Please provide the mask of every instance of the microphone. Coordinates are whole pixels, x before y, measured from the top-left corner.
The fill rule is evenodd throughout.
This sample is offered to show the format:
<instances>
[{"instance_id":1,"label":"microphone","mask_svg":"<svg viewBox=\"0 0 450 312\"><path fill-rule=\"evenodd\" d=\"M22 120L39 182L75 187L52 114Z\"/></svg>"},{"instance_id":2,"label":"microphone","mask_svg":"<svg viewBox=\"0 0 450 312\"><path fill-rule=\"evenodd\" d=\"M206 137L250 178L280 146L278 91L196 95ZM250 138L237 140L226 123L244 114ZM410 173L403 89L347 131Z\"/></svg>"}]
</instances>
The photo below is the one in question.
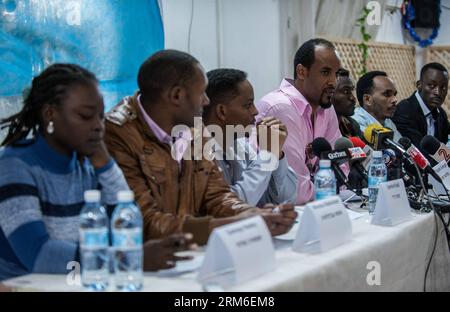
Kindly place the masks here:
<instances>
[{"instance_id":1,"label":"microphone","mask_svg":"<svg viewBox=\"0 0 450 312\"><path fill-rule=\"evenodd\" d=\"M336 149L346 148L350 153L350 158L349 162L350 166L350 171L348 177L348 182L353 190L360 196L362 195L362 189L367 187L368 180L368 176L367 172L362 163L367 159L366 154L362 148L353 144L352 140L348 138L342 137L336 141L335 148ZM363 144L361 140L359 140Z\"/></svg>"},{"instance_id":2,"label":"microphone","mask_svg":"<svg viewBox=\"0 0 450 312\"><path fill-rule=\"evenodd\" d=\"M315 138L312 144L312 150L315 156L319 157L321 159L331 160L331 166L335 174L337 181L340 185L345 185L350 189L347 177L343 172L339 166L339 164L349 160L350 158L350 154L348 150L332 150L330 143L323 137Z\"/></svg>"},{"instance_id":3,"label":"microphone","mask_svg":"<svg viewBox=\"0 0 450 312\"><path fill-rule=\"evenodd\" d=\"M406 185L407 185L411 184L412 180L411 179L411 175L407 171L403 173L402 161L402 157L399 157L395 151L391 149L387 149L383 150L383 156L385 164L387 168L388 178L388 180L394 180L402 178L404 180L405 184Z\"/></svg>"},{"instance_id":4,"label":"microphone","mask_svg":"<svg viewBox=\"0 0 450 312\"><path fill-rule=\"evenodd\" d=\"M440 183L443 184L442 180L437 173L433 170L428 161L422 153L412 144L411 143L410 139L404 137L399 140L399 142L403 147L407 149L407 153L411 158L417 165L419 168L428 173Z\"/></svg>"},{"instance_id":5,"label":"microphone","mask_svg":"<svg viewBox=\"0 0 450 312\"><path fill-rule=\"evenodd\" d=\"M367 170L363 167L362 162L367 158L365 153L361 147L354 147L354 146L351 140L345 137L341 137L336 141L335 146L335 150L340 150L347 149L350 154L349 164L350 162L351 167L355 168L358 172L363 178L363 179L367 180Z\"/></svg>"},{"instance_id":6,"label":"microphone","mask_svg":"<svg viewBox=\"0 0 450 312\"><path fill-rule=\"evenodd\" d=\"M385 128L380 125L376 124L369 124L364 131L364 139L372 146L374 150L382 150L390 147L390 141L394 142L392 141L395 133L391 130Z\"/></svg>"},{"instance_id":7,"label":"microphone","mask_svg":"<svg viewBox=\"0 0 450 312\"><path fill-rule=\"evenodd\" d=\"M349 137L348 139L351 141L354 147L361 147L359 148L364 149L367 145L358 137Z\"/></svg>"},{"instance_id":8,"label":"microphone","mask_svg":"<svg viewBox=\"0 0 450 312\"><path fill-rule=\"evenodd\" d=\"M321 158L322 153L327 152L332 150L332 148L330 144L326 139L322 137L317 137L319 138L314 139L312 143L312 150L314 155L320 158Z\"/></svg>"},{"instance_id":9,"label":"microphone","mask_svg":"<svg viewBox=\"0 0 450 312\"><path fill-rule=\"evenodd\" d=\"M391 149L387 149L383 150L383 156L386 166L389 168L396 165L396 160L397 160L395 152Z\"/></svg>"},{"instance_id":10,"label":"microphone","mask_svg":"<svg viewBox=\"0 0 450 312\"><path fill-rule=\"evenodd\" d=\"M354 147L358 147L361 148L366 155L366 159L361 162L361 163L366 171L368 170L369 165L372 158L373 150L370 146L365 144L359 137L349 137L350 141L353 143Z\"/></svg>"},{"instance_id":11,"label":"microphone","mask_svg":"<svg viewBox=\"0 0 450 312\"><path fill-rule=\"evenodd\" d=\"M445 161L449 165L450 157L450 149L444 144L439 141L434 137L430 135L425 135L422 139L420 143L421 148L432 164L433 166L442 161Z\"/></svg>"},{"instance_id":12,"label":"microphone","mask_svg":"<svg viewBox=\"0 0 450 312\"><path fill-rule=\"evenodd\" d=\"M334 148L334 151L345 152L345 153L347 157L343 157L338 160L337 161L341 164L351 160L351 153L349 149L354 147L351 141L344 137L341 137L336 140Z\"/></svg>"},{"instance_id":13,"label":"microphone","mask_svg":"<svg viewBox=\"0 0 450 312\"><path fill-rule=\"evenodd\" d=\"M342 149L347 149L352 148L354 147L353 143L347 138L345 137L341 137L337 139L335 143L335 150Z\"/></svg>"},{"instance_id":14,"label":"microphone","mask_svg":"<svg viewBox=\"0 0 450 312\"><path fill-rule=\"evenodd\" d=\"M381 150L391 148L398 151L404 156L408 158L409 156L406 151L402 146L397 143L393 141L394 132L379 125L375 124L371 124L365 129L364 133L364 137L369 144L376 150Z\"/></svg>"}]
</instances>

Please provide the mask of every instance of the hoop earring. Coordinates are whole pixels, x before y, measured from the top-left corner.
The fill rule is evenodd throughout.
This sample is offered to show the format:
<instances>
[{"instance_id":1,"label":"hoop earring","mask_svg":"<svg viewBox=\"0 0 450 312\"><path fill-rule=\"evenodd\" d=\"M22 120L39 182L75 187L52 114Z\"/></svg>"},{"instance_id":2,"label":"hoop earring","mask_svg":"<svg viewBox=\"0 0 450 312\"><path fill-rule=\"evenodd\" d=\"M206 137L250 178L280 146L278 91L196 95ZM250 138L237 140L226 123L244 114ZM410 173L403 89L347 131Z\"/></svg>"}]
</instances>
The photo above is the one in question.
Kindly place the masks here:
<instances>
[{"instance_id":1,"label":"hoop earring","mask_svg":"<svg viewBox=\"0 0 450 312\"><path fill-rule=\"evenodd\" d=\"M50 121L47 127L47 133L49 134L53 134L54 132L54 125L53 121Z\"/></svg>"}]
</instances>

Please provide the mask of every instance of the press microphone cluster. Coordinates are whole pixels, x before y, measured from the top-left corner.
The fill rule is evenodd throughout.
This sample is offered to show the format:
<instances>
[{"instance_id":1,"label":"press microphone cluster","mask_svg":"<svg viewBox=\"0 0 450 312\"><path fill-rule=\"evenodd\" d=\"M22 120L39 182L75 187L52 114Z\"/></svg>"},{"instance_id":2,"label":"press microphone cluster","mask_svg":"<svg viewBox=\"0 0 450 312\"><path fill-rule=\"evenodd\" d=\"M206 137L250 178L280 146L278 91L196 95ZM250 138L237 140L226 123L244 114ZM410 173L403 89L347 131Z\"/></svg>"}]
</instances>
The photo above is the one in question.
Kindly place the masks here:
<instances>
[{"instance_id":1,"label":"press microphone cluster","mask_svg":"<svg viewBox=\"0 0 450 312\"><path fill-rule=\"evenodd\" d=\"M321 159L331 160L331 166L335 174L337 181L338 188L343 185L349 187L348 179L345 174L340 167L340 164L344 162L349 160L350 156L349 152L345 150L333 150L329 142L324 138L320 137L315 139L312 143L312 150L315 156Z\"/></svg>"},{"instance_id":2,"label":"press microphone cluster","mask_svg":"<svg viewBox=\"0 0 450 312\"><path fill-rule=\"evenodd\" d=\"M367 181L367 172L362 163L367 159L367 155L361 147L353 145L352 141L343 137L337 140L333 149L328 141L323 138L316 138L312 143L313 154L321 159L326 159L331 161L331 165L337 180L338 187L344 185L349 189L353 188L348 178L339 166L347 162L357 171L361 179Z\"/></svg>"},{"instance_id":3,"label":"press microphone cluster","mask_svg":"<svg viewBox=\"0 0 450 312\"><path fill-rule=\"evenodd\" d=\"M430 164L424 155L420 152L418 148L411 144L410 140L406 138L401 138L398 143L393 141L393 131L376 124L371 124L365 129L364 133L364 137L375 150L391 148L395 150L399 153L408 161L412 163L417 165L420 169L432 175L437 181L442 182L440 178L432 168Z\"/></svg>"},{"instance_id":4,"label":"press microphone cluster","mask_svg":"<svg viewBox=\"0 0 450 312\"><path fill-rule=\"evenodd\" d=\"M428 174L445 187L441 178L431 166L443 161L450 165L450 149L435 138L427 135L421 140L420 145L421 150L414 146L408 138L403 137L396 142L393 140L394 134L392 130L383 127L379 125L372 124L368 126L364 132L364 138L374 150L383 150L386 159L399 160L400 168L405 185L408 189L408 199L411 206L415 209L423 211L428 211L428 205L437 212L443 222L444 222L440 212L449 207L449 203L438 200L436 202L423 194L427 194L430 187L427 182ZM447 236L450 241L450 232L445 226ZM434 206L439 207L439 209L435 209ZM425 197L427 201L423 201Z\"/></svg>"}]
</instances>

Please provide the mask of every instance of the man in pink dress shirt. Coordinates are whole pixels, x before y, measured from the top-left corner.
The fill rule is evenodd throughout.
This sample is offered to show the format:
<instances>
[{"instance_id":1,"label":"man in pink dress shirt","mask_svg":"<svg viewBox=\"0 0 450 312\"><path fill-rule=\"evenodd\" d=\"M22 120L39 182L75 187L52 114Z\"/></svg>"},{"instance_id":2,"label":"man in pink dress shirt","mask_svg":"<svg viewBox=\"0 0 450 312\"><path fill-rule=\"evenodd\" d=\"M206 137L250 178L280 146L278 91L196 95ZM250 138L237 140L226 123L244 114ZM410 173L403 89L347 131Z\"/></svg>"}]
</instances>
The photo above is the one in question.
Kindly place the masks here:
<instances>
[{"instance_id":1,"label":"man in pink dress shirt","mask_svg":"<svg viewBox=\"0 0 450 312\"><path fill-rule=\"evenodd\" d=\"M312 155L311 143L315 138L323 137L334 147L336 140L341 137L337 116L331 103L331 99L336 83L336 73L341 67L340 60L332 43L323 39L311 39L303 44L296 53L294 61L295 70L294 79L284 79L279 88L263 97L256 105L259 112L258 119L269 116L273 116L281 120L287 127L289 134L284 146L284 150L289 164L298 175L297 204L303 204L313 199L314 193L314 186L312 179L317 169L318 159Z\"/></svg>"}]
</instances>

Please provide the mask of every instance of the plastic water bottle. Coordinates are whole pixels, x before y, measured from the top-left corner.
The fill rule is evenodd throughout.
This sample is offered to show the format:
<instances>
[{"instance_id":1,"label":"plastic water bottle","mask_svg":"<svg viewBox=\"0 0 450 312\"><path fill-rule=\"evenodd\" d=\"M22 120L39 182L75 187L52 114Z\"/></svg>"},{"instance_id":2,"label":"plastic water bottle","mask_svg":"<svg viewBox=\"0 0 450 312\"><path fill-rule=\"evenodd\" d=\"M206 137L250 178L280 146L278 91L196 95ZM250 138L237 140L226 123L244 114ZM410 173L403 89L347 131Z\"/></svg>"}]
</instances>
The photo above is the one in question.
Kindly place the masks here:
<instances>
[{"instance_id":1,"label":"plastic water bottle","mask_svg":"<svg viewBox=\"0 0 450 312\"><path fill-rule=\"evenodd\" d=\"M369 201L368 206L370 215L374 213L378 194L379 184L387 181L387 168L384 161L382 151L374 151L372 160L369 166L368 173L368 181Z\"/></svg>"},{"instance_id":2,"label":"plastic water bottle","mask_svg":"<svg viewBox=\"0 0 450 312\"><path fill-rule=\"evenodd\" d=\"M84 193L84 198L85 204L81 211L80 218L80 226L79 230L80 240L80 248L81 274L83 286L96 291L103 291L108 287L109 281L109 237L108 229L109 223L107 214L105 209L100 203L100 192L97 190L89 190Z\"/></svg>"},{"instance_id":3,"label":"plastic water bottle","mask_svg":"<svg viewBox=\"0 0 450 312\"><path fill-rule=\"evenodd\" d=\"M336 180L335 175L331 167L331 160L320 160L319 165L319 170L315 176L314 180L315 190L315 200L319 200L327 198L336 195Z\"/></svg>"},{"instance_id":4,"label":"plastic water bottle","mask_svg":"<svg viewBox=\"0 0 450 312\"><path fill-rule=\"evenodd\" d=\"M143 253L142 236L143 222L140 210L134 203L134 195L132 191L120 191L118 194L118 204L113 213L111 224L112 235L114 274L115 285L117 290L124 291L138 291L142 289L143 283Z\"/></svg>"},{"instance_id":5,"label":"plastic water bottle","mask_svg":"<svg viewBox=\"0 0 450 312\"><path fill-rule=\"evenodd\" d=\"M446 145L449 149L450 147L450 135L448 135L448 140Z\"/></svg>"}]
</instances>

